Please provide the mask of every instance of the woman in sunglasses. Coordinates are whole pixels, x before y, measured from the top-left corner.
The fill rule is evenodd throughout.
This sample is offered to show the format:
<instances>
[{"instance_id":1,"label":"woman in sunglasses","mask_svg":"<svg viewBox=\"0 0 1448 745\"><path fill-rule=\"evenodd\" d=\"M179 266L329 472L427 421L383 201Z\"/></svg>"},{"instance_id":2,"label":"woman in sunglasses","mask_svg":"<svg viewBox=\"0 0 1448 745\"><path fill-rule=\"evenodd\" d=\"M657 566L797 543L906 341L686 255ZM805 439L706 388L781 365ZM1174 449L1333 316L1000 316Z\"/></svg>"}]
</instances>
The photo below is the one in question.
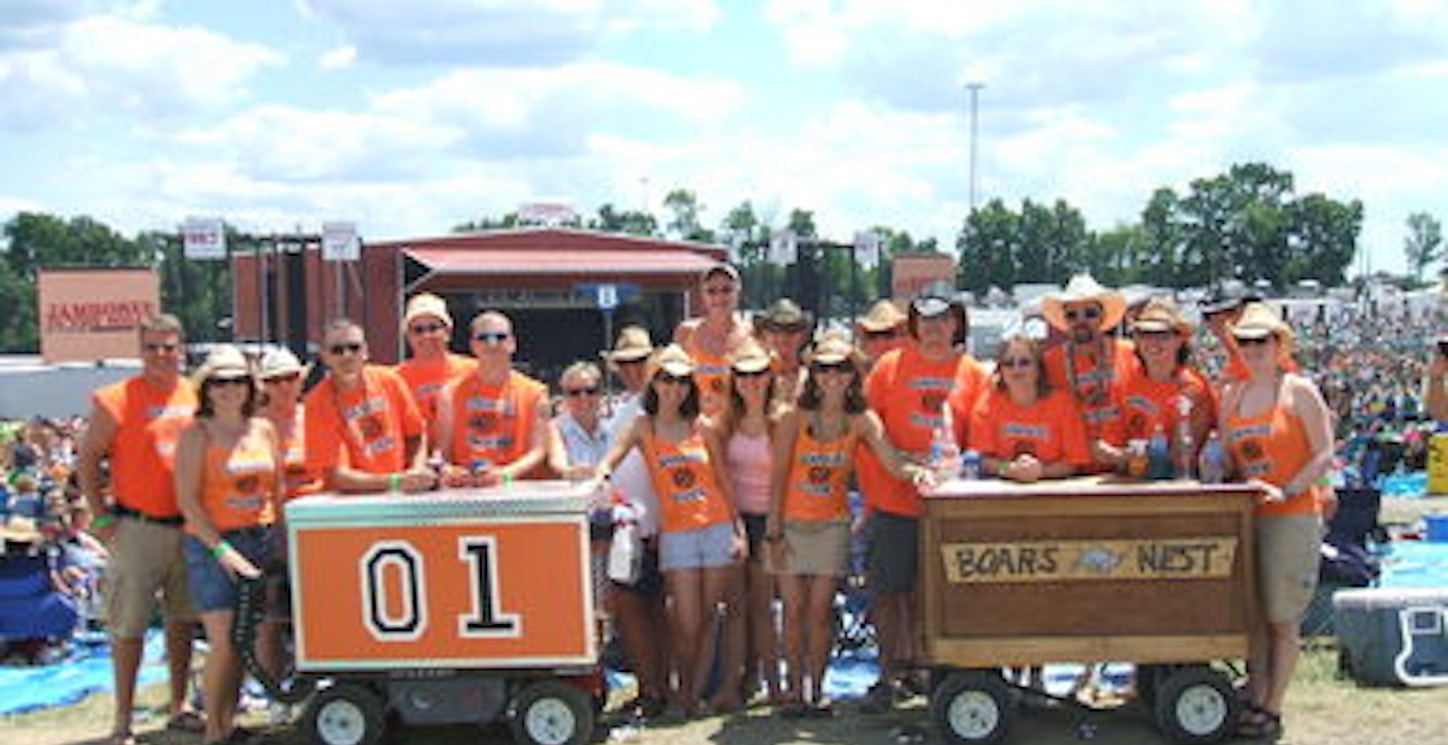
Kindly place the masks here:
<instances>
[{"instance_id":1,"label":"woman in sunglasses","mask_svg":"<svg viewBox=\"0 0 1448 745\"><path fill-rule=\"evenodd\" d=\"M719 709L732 709L751 696L762 678L770 702L780 701L779 650L773 607L776 587L763 562L763 544L770 507L772 437L778 416L780 375L774 368L775 358L759 343L749 339L731 359L730 404L716 421L725 450L727 476L748 540L748 558L730 590L726 620L728 668L718 701ZM743 685L731 685L737 677Z\"/></svg>"},{"instance_id":2,"label":"woman in sunglasses","mask_svg":"<svg viewBox=\"0 0 1448 745\"><path fill-rule=\"evenodd\" d=\"M650 362L649 384L644 397L644 411L613 445L595 471L601 489L630 449L637 447L644 457L658 498L661 534L659 543L660 565L672 603L669 608L673 658L678 676L671 704L688 717L700 714L699 685L707 678L712 661L710 629L718 606L747 550L743 527L734 508L729 479L723 477L724 450L715 430L706 424L700 409L700 392L694 378L695 364L679 344L670 344Z\"/></svg>"},{"instance_id":3,"label":"woman in sunglasses","mask_svg":"<svg viewBox=\"0 0 1448 745\"><path fill-rule=\"evenodd\" d=\"M284 464L278 439L270 423L257 415L258 395L249 363L239 349L226 344L213 351L197 375L200 402L193 422L180 435L176 458L176 489L187 535L184 552L189 589L211 645L202 674L206 721L203 743L226 742L234 736L234 722L242 676L240 659L231 639L238 578L259 578L269 555L269 534L284 483Z\"/></svg>"},{"instance_id":4,"label":"woman in sunglasses","mask_svg":"<svg viewBox=\"0 0 1448 745\"><path fill-rule=\"evenodd\" d=\"M1280 732L1282 705L1299 656L1299 624L1315 592L1318 575L1322 504L1326 497L1319 483L1330 467L1335 452L1329 413L1320 391L1310 379L1287 370L1295 340L1291 327L1270 306L1255 301L1244 306L1241 317L1230 329L1250 376L1244 381L1230 381L1223 387L1219 420L1228 456L1230 472L1261 489L1263 497L1256 510L1257 565L1262 625L1249 636L1247 704L1238 733L1245 737L1270 737Z\"/></svg>"},{"instance_id":5,"label":"woman in sunglasses","mask_svg":"<svg viewBox=\"0 0 1448 745\"><path fill-rule=\"evenodd\" d=\"M716 416L728 407L729 359L752 334L752 330L739 311L742 288L740 273L733 265L721 262L706 269L700 277L699 295L701 302L701 316L682 321L676 329L673 340L695 361L694 375L700 390L702 412L709 416Z\"/></svg>"},{"instance_id":6,"label":"woman in sunglasses","mask_svg":"<svg viewBox=\"0 0 1448 745\"><path fill-rule=\"evenodd\" d=\"M1158 428L1171 440L1173 463L1195 464L1197 454L1216 422L1216 399L1211 387L1203 375L1190 364L1193 327L1181 314L1175 302L1168 297L1156 297L1149 300L1130 326L1139 364L1114 383L1113 396L1122 418L1102 432L1105 442L1096 444L1096 451L1106 461L1119 468L1125 464L1127 453L1125 445L1132 440L1148 440ZM1181 452L1183 424L1191 446L1189 452Z\"/></svg>"},{"instance_id":7,"label":"woman in sunglasses","mask_svg":"<svg viewBox=\"0 0 1448 745\"><path fill-rule=\"evenodd\" d=\"M1090 465L1092 461L1082 417L1071 393L1063 389L1052 389L1046 379L1041 349L1038 342L1017 333L1004 341L996 358L992 386L983 394L973 410L969 432L970 447L981 453L983 472L1022 483L1069 476Z\"/></svg>"},{"instance_id":8,"label":"woman in sunglasses","mask_svg":"<svg viewBox=\"0 0 1448 745\"><path fill-rule=\"evenodd\" d=\"M852 516L847 498L857 444L867 444L892 476L920 485L929 479L927 469L906 460L886 438L881 420L866 407L862 378L862 357L844 336L829 335L818 344L808 358L807 374L797 407L783 415L775 433L771 491L773 496L766 537L771 565L779 582L784 611L783 636L789 683L783 710L784 716L830 715L830 704L822 689L833 634L832 611L836 586L848 570Z\"/></svg>"}]
</instances>

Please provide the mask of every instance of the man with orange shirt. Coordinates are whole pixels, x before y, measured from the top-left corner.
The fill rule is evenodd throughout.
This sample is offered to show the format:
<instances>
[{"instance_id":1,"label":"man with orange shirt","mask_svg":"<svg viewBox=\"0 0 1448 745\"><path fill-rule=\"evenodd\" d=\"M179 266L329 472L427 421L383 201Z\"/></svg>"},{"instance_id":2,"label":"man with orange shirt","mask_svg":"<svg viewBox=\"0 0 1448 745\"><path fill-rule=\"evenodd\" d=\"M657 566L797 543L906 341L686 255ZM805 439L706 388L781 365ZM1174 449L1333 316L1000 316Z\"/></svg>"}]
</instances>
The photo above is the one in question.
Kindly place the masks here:
<instances>
[{"instance_id":1,"label":"man with orange shirt","mask_svg":"<svg viewBox=\"0 0 1448 745\"><path fill-rule=\"evenodd\" d=\"M396 370L406 382L417 406L430 425L436 418L435 397L445 385L475 370L475 362L467 357L450 352L448 347L453 328L453 321L442 298L430 293L422 293L411 298L406 305L402 327L411 354L410 358L397 365Z\"/></svg>"},{"instance_id":2,"label":"man with orange shirt","mask_svg":"<svg viewBox=\"0 0 1448 745\"><path fill-rule=\"evenodd\" d=\"M453 382L439 393L434 437L446 463L443 480L445 486L490 486L532 476L544 465L548 449L549 411L546 385L513 369L512 361L518 347L510 319L499 311L484 311L470 323L471 348L478 361L476 372Z\"/></svg>"},{"instance_id":3,"label":"man with orange shirt","mask_svg":"<svg viewBox=\"0 0 1448 745\"><path fill-rule=\"evenodd\" d=\"M427 466L426 425L403 379L392 369L367 364L368 350L362 328L348 319L331 321L324 334L321 356L330 374L305 396L305 450L308 469L322 474L328 489L341 492L358 493L391 491L412 493L434 488L437 477Z\"/></svg>"},{"instance_id":4,"label":"man with orange shirt","mask_svg":"<svg viewBox=\"0 0 1448 745\"><path fill-rule=\"evenodd\" d=\"M939 296L918 297L910 305L906 323L911 342L880 357L865 382L865 399L881 420L892 444L921 462L926 458L934 430L943 423L943 410L957 386L979 388L986 377L978 362L958 350L968 332L965 308ZM867 696L866 710L881 711L892 706L898 683L894 678L919 657L921 639L915 605L920 497L915 484L892 477L868 448L856 448L857 475L865 500L870 541L867 553L867 581L876 598L874 609L881 653L882 677ZM973 400L974 393L961 392L962 401ZM957 425L955 435L959 438L963 424Z\"/></svg>"},{"instance_id":5,"label":"man with orange shirt","mask_svg":"<svg viewBox=\"0 0 1448 745\"><path fill-rule=\"evenodd\" d=\"M170 717L167 728L200 731L200 719L185 707L196 615L188 589L183 552L182 519L176 498L174 463L179 432L190 422L198 404L195 390L179 373L183 351L180 321L167 313L142 322L139 337L143 367L141 375L97 390L93 395L89 427L78 458L78 483L94 517L89 530L110 546L111 553L106 575L107 622L111 637L116 698L110 745L134 745L131 720L144 636L159 591L165 611L165 632L170 674ZM101 463L108 459L110 467L109 490L102 482Z\"/></svg>"},{"instance_id":6,"label":"man with orange shirt","mask_svg":"<svg viewBox=\"0 0 1448 745\"><path fill-rule=\"evenodd\" d=\"M1052 387L1072 392L1081 410L1095 461L1100 469L1110 468L1110 455L1101 446L1107 434L1120 424L1121 414L1112 397L1112 391L1116 381L1126 376L1137 363L1133 345L1111 335L1112 330L1121 322L1126 310L1126 303L1121 294L1102 286L1088 274L1079 274L1072 277L1062 293L1047 296L1042 302L1042 315L1051 326L1066 335L1066 342L1045 351L1046 378Z\"/></svg>"}]
</instances>

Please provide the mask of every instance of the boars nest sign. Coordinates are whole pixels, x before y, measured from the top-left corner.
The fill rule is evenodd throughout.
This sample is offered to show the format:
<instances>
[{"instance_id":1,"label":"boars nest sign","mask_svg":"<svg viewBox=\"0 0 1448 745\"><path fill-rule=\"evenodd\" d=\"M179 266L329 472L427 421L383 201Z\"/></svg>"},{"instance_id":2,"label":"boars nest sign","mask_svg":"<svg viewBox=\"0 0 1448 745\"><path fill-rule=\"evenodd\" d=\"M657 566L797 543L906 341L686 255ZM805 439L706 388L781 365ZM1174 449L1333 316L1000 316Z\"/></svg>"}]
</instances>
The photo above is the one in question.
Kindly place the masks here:
<instances>
[{"instance_id":1,"label":"boars nest sign","mask_svg":"<svg viewBox=\"0 0 1448 745\"><path fill-rule=\"evenodd\" d=\"M1228 536L1211 537L1113 540L1050 540L1026 542L948 543L940 547L946 577L949 582L969 584L1129 580L1223 579L1230 576L1236 555L1237 538Z\"/></svg>"}]
</instances>

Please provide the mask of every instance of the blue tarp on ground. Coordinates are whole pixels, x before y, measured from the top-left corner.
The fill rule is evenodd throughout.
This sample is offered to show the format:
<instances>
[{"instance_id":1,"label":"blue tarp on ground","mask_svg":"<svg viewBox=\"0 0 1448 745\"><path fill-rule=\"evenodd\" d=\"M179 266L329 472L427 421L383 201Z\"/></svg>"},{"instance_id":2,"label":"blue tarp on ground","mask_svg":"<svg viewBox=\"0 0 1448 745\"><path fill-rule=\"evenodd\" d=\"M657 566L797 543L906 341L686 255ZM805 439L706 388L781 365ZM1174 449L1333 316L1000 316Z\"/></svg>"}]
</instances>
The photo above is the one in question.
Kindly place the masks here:
<instances>
[{"instance_id":1,"label":"blue tarp on ground","mask_svg":"<svg viewBox=\"0 0 1448 745\"><path fill-rule=\"evenodd\" d=\"M1448 587L1448 542L1434 541L1395 541L1388 545L1381 557L1382 573L1379 582L1379 586L1400 588L1413 587Z\"/></svg>"},{"instance_id":2,"label":"blue tarp on ground","mask_svg":"<svg viewBox=\"0 0 1448 745\"><path fill-rule=\"evenodd\" d=\"M0 666L0 714L8 715L74 703L93 693L113 690L112 671L109 645L101 635L79 635L73 643L67 655L58 663L39 666ZM164 681L166 677L163 635L158 631L152 631L147 636L140 679L143 684Z\"/></svg>"}]
</instances>

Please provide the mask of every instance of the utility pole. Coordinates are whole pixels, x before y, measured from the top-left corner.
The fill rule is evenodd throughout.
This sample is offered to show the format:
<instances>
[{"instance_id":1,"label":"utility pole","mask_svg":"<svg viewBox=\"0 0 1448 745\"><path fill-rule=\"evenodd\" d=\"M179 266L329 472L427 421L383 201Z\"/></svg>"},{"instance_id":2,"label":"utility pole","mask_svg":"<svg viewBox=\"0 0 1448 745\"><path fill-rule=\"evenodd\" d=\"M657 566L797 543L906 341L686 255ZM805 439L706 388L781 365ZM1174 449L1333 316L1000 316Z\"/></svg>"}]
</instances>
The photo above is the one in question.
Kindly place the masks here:
<instances>
[{"instance_id":1,"label":"utility pole","mask_svg":"<svg viewBox=\"0 0 1448 745\"><path fill-rule=\"evenodd\" d=\"M986 86L982 82L970 82L965 85L969 95L970 135L969 150L969 214L975 214L977 201L977 177L978 101L979 92Z\"/></svg>"}]
</instances>

